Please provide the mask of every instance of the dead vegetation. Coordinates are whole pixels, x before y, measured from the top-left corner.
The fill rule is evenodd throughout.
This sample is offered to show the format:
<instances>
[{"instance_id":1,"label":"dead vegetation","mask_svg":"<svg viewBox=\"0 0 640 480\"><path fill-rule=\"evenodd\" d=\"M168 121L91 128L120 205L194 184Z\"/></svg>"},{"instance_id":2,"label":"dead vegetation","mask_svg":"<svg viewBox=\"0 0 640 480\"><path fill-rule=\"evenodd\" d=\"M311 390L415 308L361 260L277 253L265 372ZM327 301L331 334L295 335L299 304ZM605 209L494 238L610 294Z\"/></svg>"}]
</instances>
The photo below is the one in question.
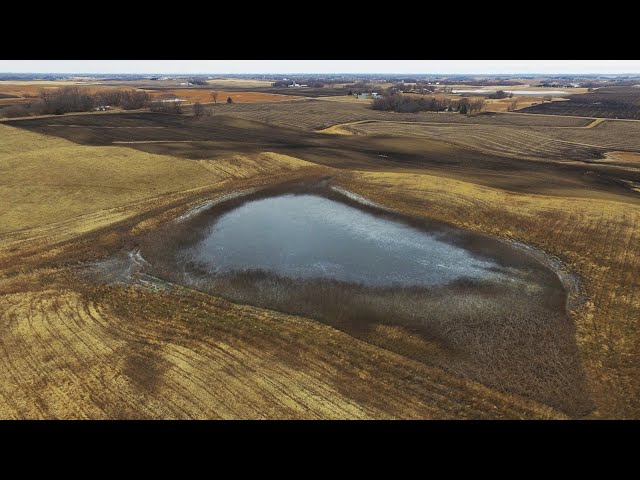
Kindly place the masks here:
<instances>
[{"instance_id":1,"label":"dead vegetation","mask_svg":"<svg viewBox=\"0 0 640 480\"><path fill-rule=\"evenodd\" d=\"M638 239L640 220L640 207L637 202L630 204L600 199L519 194L436 177L395 173L361 173L347 183L349 188L387 206L409 214L424 215L464 227L526 242L563 259L583 280L587 293L587 304L570 315L576 326L576 339L596 408L595 417L636 418L640 409L638 396L640 376L634 359L640 352L637 348L637 327L635 319L640 317L640 280L637 273L640 265L640 252Z\"/></svg>"},{"instance_id":2,"label":"dead vegetation","mask_svg":"<svg viewBox=\"0 0 640 480\"><path fill-rule=\"evenodd\" d=\"M588 418L638 418L640 414L639 334L636 319L640 317L640 205L636 192L619 182L633 181L636 123L606 121L586 130L592 120L512 114L466 116L458 114L374 112L357 103L315 101L215 106L212 118L163 115L82 115L0 124L0 190L4 208L0 213L0 311L2 362L0 373L0 415L4 418L560 418L588 413ZM440 294L380 292L378 296L352 291L344 285L310 285L298 291L290 313L244 305L186 288L107 286L91 282L79 273L84 264L137 248L142 237L203 202L238 190L324 177L395 211L529 244L557 256L582 277L587 301L571 313L569 324L546 309L525 310L506 295L490 316L475 316L477 305L490 308L488 291L460 303ZM285 310L279 300L287 281L259 277L234 279L217 293L241 301L256 301L240 293L261 284L262 305ZM344 137L314 133L315 128L376 119L350 127L360 134ZM318 289L335 301L324 315L304 299L317 298ZM184 140L177 144L112 145L119 141ZM428 313L412 311L413 301L429 303ZM626 154L608 159L603 154L614 150ZM224 107L228 121L215 116Z\"/></svg>"},{"instance_id":3,"label":"dead vegetation","mask_svg":"<svg viewBox=\"0 0 640 480\"><path fill-rule=\"evenodd\" d=\"M594 92L570 96L567 101L561 102L542 103L523 109L524 112L557 115L570 115L594 117L640 119L640 90L633 86L600 87Z\"/></svg>"}]
</instances>

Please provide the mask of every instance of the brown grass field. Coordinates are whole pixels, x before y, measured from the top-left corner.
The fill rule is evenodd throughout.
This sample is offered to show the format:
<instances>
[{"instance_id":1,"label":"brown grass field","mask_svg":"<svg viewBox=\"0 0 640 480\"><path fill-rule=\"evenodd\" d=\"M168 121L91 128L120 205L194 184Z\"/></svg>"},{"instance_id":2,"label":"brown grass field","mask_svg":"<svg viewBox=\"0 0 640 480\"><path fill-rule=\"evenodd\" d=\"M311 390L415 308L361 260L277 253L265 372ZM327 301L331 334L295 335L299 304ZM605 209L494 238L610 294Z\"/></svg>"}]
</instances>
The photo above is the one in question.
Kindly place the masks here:
<instances>
[{"instance_id":1,"label":"brown grass field","mask_svg":"<svg viewBox=\"0 0 640 480\"><path fill-rule=\"evenodd\" d=\"M237 78L230 79L226 78L213 78L215 79L206 80L208 84L215 88L221 88L222 90L232 88L260 88L271 87L272 82L268 80Z\"/></svg>"},{"instance_id":2,"label":"brown grass field","mask_svg":"<svg viewBox=\"0 0 640 480\"><path fill-rule=\"evenodd\" d=\"M38 97L39 92L43 89L54 89L66 86L77 86L90 93L95 93L101 90L117 88L129 88L133 87L148 91L154 97L174 97L186 100L188 104L198 101L205 103L214 103L211 93L215 90L211 88L206 89L188 88L172 88L144 89L149 85L145 84L139 85L108 85L98 82L66 82L60 81L38 82L10 82L0 81L0 94L14 95L19 98L10 98L0 99L0 105L22 103ZM243 91L218 89L218 102L223 103L230 97L237 103L273 102L298 99L302 97L291 95L285 95L255 91Z\"/></svg>"},{"instance_id":3,"label":"brown grass field","mask_svg":"<svg viewBox=\"0 0 640 480\"><path fill-rule=\"evenodd\" d=\"M293 100L301 97L290 95L283 95L260 92L230 91L226 90L199 89L184 88L186 89L173 89L149 90L150 94L155 97L170 96L186 100L186 103L193 103L197 101L204 103L213 103L212 92L215 91L218 93L218 102L223 103L230 97L234 103L275 102Z\"/></svg>"},{"instance_id":4,"label":"brown grass field","mask_svg":"<svg viewBox=\"0 0 640 480\"><path fill-rule=\"evenodd\" d=\"M1 326L0 418L640 418L640 203L639 122L499 113L471 116L432 113L400 114L368 110L365 104L319 100L215 106L212 118L145 113L67 115L0 122L0 322ZM363 334L331 321L230 300L186 286L145 280L127 256L192 207L234 192L329 181L417 221L435 221L509 241L523 242L559 259L581 282L584 298L570 305L564 342L576 353L554 371L583 375L584 387L574 391L576 404L567 404L559 392L571 381L558 376L558 390L549 389L551 375L544 363L518 366L516 350L494 348L488 360L510 366L502 379L468 368L447 349L450 332L429 341L403 324L394 323L394 312L386 312ZM120 283L95 275L89 266L123 259L127 267ZM560 332L542 327L539 344L552 345ZM519 386L510 377L526 367L529 380ZM504 329L520 339L528 330L504 323ZM478 329L478 337L494 343L496 334ZM335 135L342 128L352 135Z\"/></svg>"}]
</instances>

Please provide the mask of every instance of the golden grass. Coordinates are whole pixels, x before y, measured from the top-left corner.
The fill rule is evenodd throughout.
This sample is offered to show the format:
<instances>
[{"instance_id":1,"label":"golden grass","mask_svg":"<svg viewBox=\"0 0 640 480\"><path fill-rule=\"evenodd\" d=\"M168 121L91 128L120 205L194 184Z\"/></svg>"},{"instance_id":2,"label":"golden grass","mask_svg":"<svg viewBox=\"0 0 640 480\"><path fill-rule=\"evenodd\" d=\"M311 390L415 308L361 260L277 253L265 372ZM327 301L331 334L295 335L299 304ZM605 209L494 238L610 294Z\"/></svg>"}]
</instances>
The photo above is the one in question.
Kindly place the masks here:
<instances>
[{"instance_id":1,"label":"golden grass","mask_svg":"<svg viewBox=\"0 0 640 480\"><path fill-rule=\"evenodd\" d=\"M527 242L563 259L584 280L588 301L571 314L577 328L577 341L597 409L594 418L640 418L640 328L640 203L601 198L516 193L439 176L415 173L337 171L282 154L231 155L221 159L188 160L115 146L86 146L0 124L0 294L0 347L0 418L563 418L556 410L516 396L504 394L366 343L314 321L226 301L186 290L178 294L92 286L59 264L74 260L77 251L90 251L99 243L117 251L122 237L132 238L204 199L248 185L313 175L333 175L338 184L405 214L431 218L500 237ZM618 161L635 162L636 154L613 152ZM383 326L374 333L392 338L401 333Z\"/></svg>"},{"instance_id":2,"label":"golden grass","mask_svg":"<svg viewBox=\"0 0 640 480\"><path fill-rule=\"evenodd\" d=\"M330 96L318 97L317 100L324 101L334 102L349 103L372 103L372 99L359 99L353 95L340 95L338 96Z\"/></svg>"},{"instance_id":3,"label":"golden grass","mask_svg":"<svg viewBox=\"0 0 640 480\"><path fill-rule=\"evenodd\" d=\"M638 418L640 414L640 352L637 340L639 333L637 321L640 315L640 205L597 199L563 197L514 193L455 180L427 175L394 173L354 173L344 184L354 191L389 207L409 214L437 219L462 227L528 243L560 257L583 278L588 297L586 304L571 314L577 328L577 340L597 408L594 417L613 418Z\"/></svg>"},{"instance_id":4,"label":"golden grass","mask_svg":"<svg viewBox=\"0 0 640 480\"><path fill-rule=\"evenodd\" d=\"M604 161L609 161L613 162L622 163L636 164L640 165L640 153L636 152L616 151L606 152L606 157Z\"/></svg>"},{"instance_id":5,"label":"golden grass","mask_svg":"<svg viewBox=\"0 0 640 480\"><path fill-rule=\"evenodd\" d=\"M239 78L235 79L215 79L207 80L207 83L213 86L225 88L235 87L236 88L247 88L270 87L273 82L268 80L248 79L244 79Z\"/></svg>"},{"instance_id":6,"label":"golden grass","mask_svg":"<svg viewBox=\"0 0 640 480\"><path fill-rule=\"evenodd\" d=\"M24 98L32 98L37 97L41 89L54 89L66 86L81 86L83 90L93 94L102 90L118 88L125 89L139 89L147 91L154 97L162 97L167 95L185 99L190 103L197 101L204 103L214 103L211 94L214 90L210 89L177 89L145 90L145 85L139 86L134 83L130 85L124 84L120 87L108 86L90 82L65 82L61 81L39 82L0 82L0 93L14 95ZM286 95L258 92L232 91L222 89L218 91L218 102L223 103L230 97L238 103L275 102L299 99L301 96ZM20 103L19 99L0 99L0 104L7 104Z\"/></svg>"},{"instance_id":7,"label":"golden grass","mask_svg":"<svg viewBox=\"0 0 640 480\"><path fill-rule=\"evenodd\" d=\"M200 294L184 295L146 293L122 288L102 289L82 294L59 285L54 288L0 296L0 322L3 326L3 354L0 360L0 418L190 418L213 419L252 418L534 418L558 418L551 409L499 393L362 342L332 328L310 320L232 303Z\"/></svg>"},{"instance_id":8,"label":"golden grass","mask_svg":"<svg viewBox=\"0 0 640 480\"><path fill-rule=\"evenodd\" d=\"M330 134L341 135L355 135L356 133L348 128L348 127L368 122L366 121L354 121L356 122L351 122L340 124L333 125L327 128L318 131L318 133Z\"/></svg>"},{"instance_id":9,"label":"golden grass","mask_svg":"<svg viewBox=\"0 0 640 480\"><path fill-rule=\"evenodd\" d=\"M225 103L228 97L232 98L233 102L238 103L246 103L275 102L293 100L302 98L298 96L274 94L269 93L219 90L217 103ZM192 103L198 101L202 103L214 103L213 99L211 95L214 90L208 89L164 89L162 90L147 90L153 97L174 96L178 98L187 100L187 103Z\"/></svg>"},{"instance_id":10,"label":"golden grass","mask_svg":"<svg viewBox=\"0 0 640 480\"><path fill-rule=\"evenodd\" d=\"M154 228L157 222L177 215L174 205L190 206L249 181L274 182L280 175L335 172L290 156L269 152L253 156L232 156L218 160L189 161L118 147L90 147L1 125L0 167L3 174L2 197L11 207L3 211L0 260L9 270L0 270L0 323L3 327L0 378L0 418L562 418L555 410L513 395L506 395L361 341L318 322L249 306L242 306L191 291L178 294L142 292L133 289L96 287L59 264L105 245L117 249L126 224L132 235ZM158 207L168 209L169 216L158 212Z\"/></svg>"},{"instance_id":11,"label":"golden grass","mask_svg":"<svg viewBox=\"0 0 640 480\"><path fill-rule=\"evenodd\" d=\"M0 195L3 199L3 208L0 214L0 233L33 227L68 219L93 211L127 204L143 198L203 185L219 179L197 163L146 153L123 147L100 147L82 146L59 138L42 135L0 124L0 136L3 140L0 146L0 175L3 179L0 189Z\"/></svg>"},{"instance_id":12,"label":"golden grass","mask_svg":"<svg viewBox=\"0 0 640 480\"><path fill-rule=\"evenodd\" d=\"M4 203L0 213L0 234L42 226L71 219L94 212L125 206L143 199L156 197L238 178L290 170L309 165L302 161L281 155L274 155L240 160L236 157L198 162L170 156L154 154L119 146L100 147L79 145L61 138L43 135L0 124L0 179L0 197Z\"/></svg>"},{"instance_id":13,"label":"golden grass","mask_svg":"<svg viewBox=\"0 0 640 480\"><path fill-rule=\"evenodd\" d=\"M45 80L36 80L34 81L30 80L24 81L7 80L3 81L0 81L0 92L4 92L4 88L20 87L20 88L33 86L33 88L52 87L57 87L79 85L99 85L103 82L80 80L76 81L66 80L53 80L49 81Z\"/></svg>"}]
</instances>

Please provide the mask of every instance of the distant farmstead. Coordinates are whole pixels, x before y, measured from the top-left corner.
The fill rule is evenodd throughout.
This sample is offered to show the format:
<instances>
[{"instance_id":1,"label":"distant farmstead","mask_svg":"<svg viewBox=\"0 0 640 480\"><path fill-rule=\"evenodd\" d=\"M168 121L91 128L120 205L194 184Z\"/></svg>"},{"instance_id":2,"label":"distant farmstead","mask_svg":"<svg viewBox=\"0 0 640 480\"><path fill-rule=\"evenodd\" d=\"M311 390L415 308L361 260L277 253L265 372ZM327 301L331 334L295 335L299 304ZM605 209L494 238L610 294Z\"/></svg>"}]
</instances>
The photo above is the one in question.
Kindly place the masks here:
<instances>
[{"instance_id":1,"label":"distant farmstead","mask_svg":"<svg viewBox=\"0 0 640 480\"><path fill-rule=\"evenodd\" d=\"M373 98L373 99L382 97L383 96L375 92L371 92L373 93L368 93L356 94L356 97L359 99L368 99Z\"/></svg>"}]
</instances>

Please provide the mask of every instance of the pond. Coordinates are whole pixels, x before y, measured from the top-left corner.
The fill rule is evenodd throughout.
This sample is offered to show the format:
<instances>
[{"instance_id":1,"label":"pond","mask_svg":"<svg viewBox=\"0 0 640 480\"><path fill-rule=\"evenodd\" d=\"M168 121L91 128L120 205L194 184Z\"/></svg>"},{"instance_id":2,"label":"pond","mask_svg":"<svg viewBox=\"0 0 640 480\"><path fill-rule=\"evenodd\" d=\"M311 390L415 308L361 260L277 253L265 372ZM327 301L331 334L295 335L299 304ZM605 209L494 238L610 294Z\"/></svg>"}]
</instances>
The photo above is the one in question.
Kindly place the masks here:
<instances>
[{"instance_id":1,"label":"pond","mask_svg":"<svg viewBox=\"0 0 640 480\"><path fill-rule=\"evenodd\" d=\"M223 308L209 319L213 322L238 322L267 336L275 333L274 326L285 320L300 327L300 332L315 326L307 320L319 321L379 347L497 388L527 396L572 412L584 412L590 407L582 400L588 397L575 343L575 330L565 313L567 294L558 276L547 265L532 254L508 242L423 218L405 216L378 206L350 192L336 190L320 183L279 186L241 196L228 194L222 202L210 200L142 238L139 251L128 257L141 269L140 280L161 289L175 283L239 304L295 315L300 318L274 317L274 313ZM282 337L281 347L297 350L300 343ZM131 261L122 262L125 275L131 275ZM429 202L424 201L424 217L429 217Z\"/></svg>"},{"instance_id":2,"label":"pond","mask_svg":"<svg viewBox=\"0 0 640 480\"><path fill-rule=\"evenodd\" d=\"M398 221L387 219L330 199L311 194L294 195L289 194L251 201L227 212L217 218L200 241L186 251L192 261L213 274L260 270L295 279L325 278L374 286L430 286L448 283L461 278L484 279L500 277L498 265L488 258L482 258L445 240L441 234L423 231Z\"/></svg>"}]
</instances>

